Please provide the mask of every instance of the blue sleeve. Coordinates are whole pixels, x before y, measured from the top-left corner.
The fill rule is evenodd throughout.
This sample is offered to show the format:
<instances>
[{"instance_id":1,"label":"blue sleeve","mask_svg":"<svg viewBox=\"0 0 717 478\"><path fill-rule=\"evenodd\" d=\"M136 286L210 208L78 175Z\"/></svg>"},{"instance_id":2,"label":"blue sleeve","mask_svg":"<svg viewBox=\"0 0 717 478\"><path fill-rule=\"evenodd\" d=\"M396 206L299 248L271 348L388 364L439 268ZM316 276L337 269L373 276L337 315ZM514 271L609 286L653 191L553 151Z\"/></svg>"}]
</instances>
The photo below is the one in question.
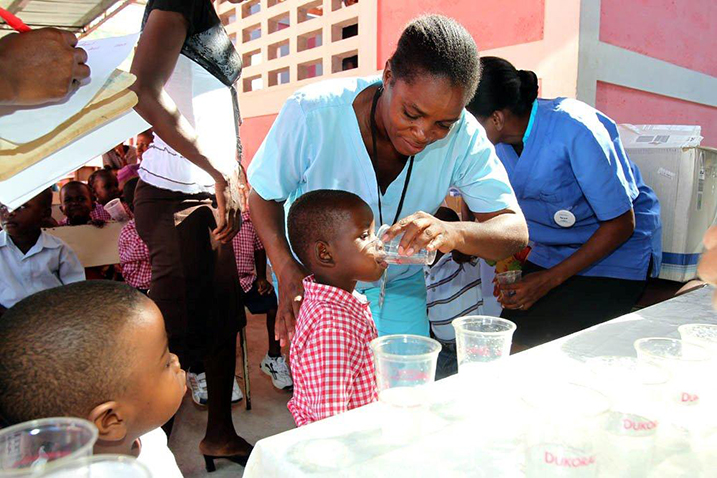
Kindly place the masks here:
<instances>
[{"instance_id":1,"label":"blue sleeve","mask_svg":"<svg viewBox=\"0 0 717 478\"><path fill-rule=\"evenodd\" d=\"M308 133L307 120L298 99L292 96L285 103L270 130L253 159L248 170L248 178L252 188L265 200L285 201L299 187L310 164L309 151L310 139Z\"/></svg>"},{"instance_id":2,"label":"blue sleeve","mask_svg":"<svg viewBox=\"0 0 717 478\"><path fill-rule=\"evenodd\" d=\"M572 170L584 196L600 221L605 221L613 219L623 214L631 209L633 197L631 192L634 188L634 180L630 171L625 171L625 162L620 157L607 131L602 124L595 125L591 128L585 124L580 124L579 129L570 143L569 156Z\"/></svg>"},{"instance_id":3,"label":"blue sleeve","mask_svg":"<svg viewBox=\"0 0 717 478\"><path fill-rule=\"evenodd\" d=\"M465 153L456 163L453 173L451 185L459 189L471 212L478 213L487 213L499 211L505 209L519 210L517 200L504 167L496 154L493 146L488 140L483 129L471 115L464 113L465 123L461 126L466 130L458 133L463 137L457 140L456 148L464 148Z\"/></svg>"}]
</instances>

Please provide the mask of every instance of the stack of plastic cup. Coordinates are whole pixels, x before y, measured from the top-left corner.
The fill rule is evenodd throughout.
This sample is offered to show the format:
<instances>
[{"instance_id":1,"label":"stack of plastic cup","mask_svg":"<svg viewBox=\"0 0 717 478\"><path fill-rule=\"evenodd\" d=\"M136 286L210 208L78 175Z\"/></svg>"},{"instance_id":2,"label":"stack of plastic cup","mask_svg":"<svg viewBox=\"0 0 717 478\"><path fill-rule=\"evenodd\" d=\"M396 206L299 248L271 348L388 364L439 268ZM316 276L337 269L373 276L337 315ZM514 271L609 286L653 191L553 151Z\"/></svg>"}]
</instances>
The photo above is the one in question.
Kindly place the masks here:
<instances>
[{"instance_id":1,"label":"stack of plastic cup","mask_svg":"<svg viewBox=\"0 0 717 478\"><path fill-rule=\"evenodd\" d=\"M428 396L425 389L428 384L434 382L438 355L441 349L440 343L430 338L413 335L388 335L373 340L370 344L374 358L379 399L384 409L383 431L384 437L390 441L400 443L405 442L420 435L425 412L428 406Z\"/></svg>"},{"instance_id":2,"label":"stack of plastic cup","mask_svg":"<svg viewBox=\"0 0 717 478\"><path fill-rule=\"evenodd\" d=\"M91 456L94 444L98 436L98 432L95 426L88 421L75 418L49 418L40 420L30 421L0 430L0 477L4 478L15 477L29 477L36 476L45 471L77 459Z\"/></svg>"},{"instance_id":3,"label":"stack of plastic cup","mask_svg":"<svg viewBox=\"0 0 717 478\"><path fill-rule=\"evenodd\" d=\"M437 253L436 251L428 251L424 249L420 250L409 256L399 253L399 246L402 236L398 236L390 241L384 243L381 238L390 227L389 225L382 225L377 232L377 246L379 258L389 264L414 265L431 265L435 260Z\"/></svg>"},{"instance_id":4,"label":"stack of plastic cup","mask_svg":"<svg viewBox=\"0 0 717 478\"><path fill-rule=\"evenodd\" d=\"M94 456L75 460L52 469L41 475L44 478L152 478L150 471L141 463L132 457L124 455L96 455Z\"/></svg>"},{"instance_id":5,"label":"stack of plastic cup","mask_svg":"<svg viewBox=\"0 0 717 478\"><path fill-rule=\"evenodd\" d=\"M649 476L653 464L657 435L661 420L667 386L671 377L668 371L654 364L642 363L633 357L606 356L589 359L587 364L592 373L590 379L596 389L605 394L612 401L612 410L607 414L605 425L598 449L600 455L604 458L600 466L601 475L617 478L640 478Z\"/></svg>"},{"instance_id":6,"label":"stack of plastic cup","mask_svg":"<svg viewBox=\"0 0 717 478\"><path fill-rule=\"evenodd\" d=\"M606 396L590 388L574 384L547 384L542 388L534 390L523 398L530 408L528 429L526 435L526 456L525 477L530 478L549 478L553 477L578 478L593 478L597 476L598 467L602 460L599 451L599 441L600 431L604 426L605 418L610 407L610 403Z\"/></svg>"},{"instance_id":7,"label":"stack of plastic cup","mask_svg":"<svg viewBox=\"0 0 717 478\"><path fill-rule=\"evenodd\" d=\"M522 277L522 270L512 270L496 274L496 281L498 282L499 286L504 285L508 285L517 283L521 281ZM514 295L515 291L509 291L508 295Z\"/></svg>"}]
</instances>

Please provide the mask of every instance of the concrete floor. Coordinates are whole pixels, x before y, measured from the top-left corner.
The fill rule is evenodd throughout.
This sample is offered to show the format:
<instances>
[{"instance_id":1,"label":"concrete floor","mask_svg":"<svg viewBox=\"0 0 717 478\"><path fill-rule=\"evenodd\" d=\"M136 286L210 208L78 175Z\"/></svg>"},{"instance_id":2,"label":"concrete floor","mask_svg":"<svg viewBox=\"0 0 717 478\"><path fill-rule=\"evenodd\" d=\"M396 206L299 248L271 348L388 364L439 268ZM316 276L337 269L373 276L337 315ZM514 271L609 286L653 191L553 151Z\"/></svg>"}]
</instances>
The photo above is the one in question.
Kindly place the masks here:
<instances>
[{"instance_id":1,"label":"concrete floor","mask_svg":"<svg viewBox=\"0 0 717 478\"><path fill-rule=\"evenodd\" d=\"M247 411L243 400L233 408L234 424L238 434L253 444L262 438L282 432L295 427L294 422L286 406L292 392L278 390L273 387L270 377L260 370L259 365L267 351L267 343L266 320L264 315L258 316L248 315L247 333L252 409ZM185 477L210 477L215 478L230 477L242 477L243 467L227 460L219 460L215 462L217 470L210 474L205 471L204 462L197 446L204 435L207 412L196 408L188 392L176 417L169 444ZM236 374L240 376L243 372L239 339L238 341ZM243 379L238 377L238 382L243 389ZM283 352L288 356L288 349Z\"/></svg>"}]
</instances>

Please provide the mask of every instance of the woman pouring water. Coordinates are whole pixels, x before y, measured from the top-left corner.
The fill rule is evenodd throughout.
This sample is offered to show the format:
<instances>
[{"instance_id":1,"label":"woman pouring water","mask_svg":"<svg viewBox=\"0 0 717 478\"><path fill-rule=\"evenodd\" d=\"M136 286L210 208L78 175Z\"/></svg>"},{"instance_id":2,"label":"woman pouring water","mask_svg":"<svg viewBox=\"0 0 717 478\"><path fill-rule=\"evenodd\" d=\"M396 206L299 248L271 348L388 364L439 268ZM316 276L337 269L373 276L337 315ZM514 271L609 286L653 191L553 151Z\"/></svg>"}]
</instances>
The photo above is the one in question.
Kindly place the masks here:
<instances>
[{"instance_id":1,"label":"woman pouring water","mask_svg":"<svg viewBox=\"0 0 717 478\"><path fill-rule=\"evenodd\" d=\"M527 228L506 174L480 124L464 109L479 81L479 56L473 39L459 23L445 17L430 14L412 21L403 32L393 55L387 62L382 77L328 80L300 89L286 102L249 168L249 180L253 187L249 205L257 229L278 278L280 299L276 330L282 341L291 337L302 294L301 281L306 274L291 252L284 232L284 207L305 192L318 189L340 189L356 193L372 207L377 227L388 223L387 239L402 235L401 246L406 256L422 249L456 251L489 259L503 259L527 244ZM428 335L425 284L421 266L390 266L385 284L361 284L356 288L368 297L379 334L406 333ZM476 221L448 223L431 216L440 206L451 186L460 190Z\"/></svg>"}]
</instances>

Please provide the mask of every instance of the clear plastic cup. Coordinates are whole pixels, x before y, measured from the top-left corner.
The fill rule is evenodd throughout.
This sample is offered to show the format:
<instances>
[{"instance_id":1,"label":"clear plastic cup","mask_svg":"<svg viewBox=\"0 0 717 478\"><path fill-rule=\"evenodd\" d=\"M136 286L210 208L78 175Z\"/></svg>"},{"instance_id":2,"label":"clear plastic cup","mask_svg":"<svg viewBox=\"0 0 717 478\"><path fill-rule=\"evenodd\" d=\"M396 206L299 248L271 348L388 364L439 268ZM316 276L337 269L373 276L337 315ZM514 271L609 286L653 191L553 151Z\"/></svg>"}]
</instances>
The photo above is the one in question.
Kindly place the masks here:
<instances>
[{"instance_id":1,"label":"clear plastic cup","mask_svg":"<svg viewBox=\"0 0 717 478\"><path fill-rule=\"evenodd\" d=\"M76 418L49 418L26 422L0 430L0 478L37 476L46 469L80 458L91 456L94 444L98 436L98 432L95 426L88 421Z\"/></svg>"},{"instance_id":2,"label":"clear plastic cup","mask_svg":"<svg viewBox=\"0 0 717 478\"><path fill-rule=\"evenodd\" d=\"M452 323L455 330L458 367L460 374L482 373L485 369L485 365L504 359L509 356L512 342L512 336L516 329L515 323L505 319L487 316L468 316L454 319Z\"/></svg>"},{"instance_id":3,"label":"clear plastic cup","mask_svg":"<svg viewBox=\"0 0 717 478\"><path fill-rule=\"evenodd\" d=\"M591 388L570 383L568 384L546 384L541 388L532 390L524 399L530 409L526 437L526 477L533 478L566 477L575 478L596 478L601 457L599 453L599 432L604 425L605 417L610 407L610 402L606 396Z\"/></svg>"},{"instance_id":4,"label":"clear plastic cup","mask_svg":"<svg viewBox=\"0 0 717 478\"><path fill-rule=\"evenodd\" d=\"M612 409L607 415L598 450L604 458L600 465L601 475L617 478L639 478L648 476L652 467L664 403L663 398L671 376L667 370L655 364L640 362L634 357L605 356L588 359L587 364L591 372L590 380L596 389L606 395L612 401Z\"/></svg>"},{"instance_id":5,"label":"clear plastic cup","mask_svg":"<svg viewBox=\"0 0 717 478\"><path fill-rule=\"evenodd\" d=\"M383 336L373 340L370 344L374 358L379 399L384 410L383 432L388 441L405 442L420 435L425 412L428 406L428 396L425 389L428 384L434 382L438 355L441 349L440 343L427 337L400 334Z\"/></svg>"},{"instance_id":6,"label":"clear plastic cup","mask_svg":"<svg viewBox=\"0 0 717 478\"><path fill-rule=\"evenodd\" d=\"M686 324L678 327L679 332L682 340L688 343L699 345L709 350L712 355L712 360L717 360L717 325L711 324Z\"/></svg>"},{"instance_id":7,"label":"clear plastic cup","mask_svg":"<svg viewBox=\"0 0 717 478\"><path fill-rule=\"evenodd\" d=\"M132 457L124 455L111 455L97 455L72 461L61 466L55 467L40 476L44 478L153 478L148 468L136 459Z\"/></svg>"},{"instance_id":8,"label":"clear plastic cup","mask_svg":"<svg viewBox=\"0 0 717 478\"><path fill-rule=\"evenodd\" d=\"M711 354L704 347L677 339L655 337L639 339L634 343L638 359L642 362L655 364L668 370L672 376L669 393L671 401L686 405L698 405L707 381L706 377L711 376L710 365Z\"/></svg>"},{"instance_id":9,"label":"clear plastic cup","mask_svg":"<svg viewBox=\"0 0 717 478\"><path fill-rule=\"evenodd\" d=\"M508 285L518 283L522 278L522 270L512 270L496 274L496 279L499 285ZM515 291L508 291L508 296L514 295Z\"/></svg>"},{"instance_id":10,"label":"clear plastic cup","mask_svg":"<svg viewBox=\"0 0 717 478\"><path fill-rule=\"evenodd\" d=\"M104 205L104 209L109 213L113 220L121 222L129 221L129 217L120 199L116 198L110 201Z\"/></svg>"},{"instance_id":11,"label":"clear plastic cup","mask_svg":"<svg viewBox=\"0 0 717 478\"><path fill-rule=\"evenodd\" d=\"M436 251L428 251L424 249L417 251L411 256L399 254L399 246L402 236L396 237L391 241L384 243L381 239L382 235L391 227L388 225L382 225L379 229L377 235L377 251L380 258L388 264L415 265L431 265L435 260L437 253Z\"/></svg>"}]
</instances>

